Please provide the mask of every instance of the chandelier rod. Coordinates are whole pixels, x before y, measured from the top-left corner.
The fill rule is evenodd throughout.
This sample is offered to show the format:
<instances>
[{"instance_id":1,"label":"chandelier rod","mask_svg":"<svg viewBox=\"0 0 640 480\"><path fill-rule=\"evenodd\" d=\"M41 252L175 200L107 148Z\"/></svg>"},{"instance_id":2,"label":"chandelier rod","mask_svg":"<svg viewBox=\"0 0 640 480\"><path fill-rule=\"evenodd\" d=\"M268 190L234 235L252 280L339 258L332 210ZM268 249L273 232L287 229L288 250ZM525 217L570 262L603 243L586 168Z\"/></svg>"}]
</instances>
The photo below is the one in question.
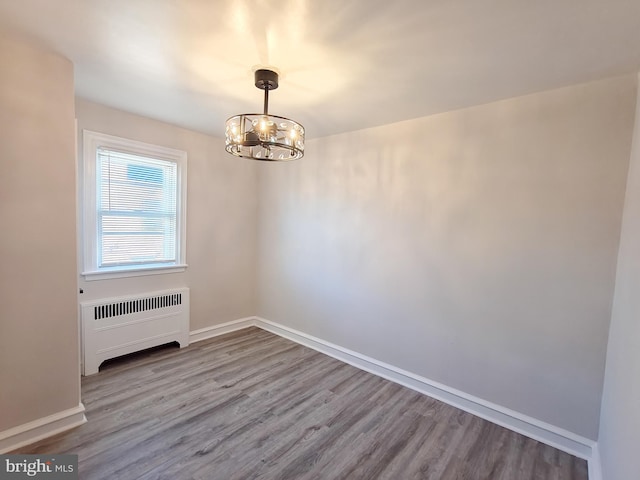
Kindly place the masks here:
<instances>
[{"instance_id":1,"label":"chandelier rod","mask_svg":"<svg viewBox=\"0 0 640 480\"><path fill-rule=\"evenodd\" d=\"M267 116L268 114L268 109L269 89L269 85L267 82L264 86L265 93L264 98L264 115Z\"/></svg>"}]
</instances>

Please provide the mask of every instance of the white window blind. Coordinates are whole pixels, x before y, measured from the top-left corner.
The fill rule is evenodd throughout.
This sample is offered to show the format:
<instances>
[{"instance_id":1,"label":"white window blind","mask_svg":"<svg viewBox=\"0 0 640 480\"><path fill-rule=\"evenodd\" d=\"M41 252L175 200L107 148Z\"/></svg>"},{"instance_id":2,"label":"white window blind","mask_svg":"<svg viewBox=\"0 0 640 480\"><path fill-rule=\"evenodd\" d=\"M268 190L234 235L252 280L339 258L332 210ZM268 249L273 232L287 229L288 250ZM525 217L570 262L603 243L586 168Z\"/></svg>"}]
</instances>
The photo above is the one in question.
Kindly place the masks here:
<instances>
[{"instance_id":1,"label":"white window blind","mask_svg":"<svg viewBox=\"0 0 640 480\"><path fill-rule=\"evenodd\" d=\"M178 168L175 162L125 153L100 147L97 150L96 168L97 244L97 268L118 267L163 264L175 264L179 257L176 225L178 201Z\"/></svg>"}]
</instances>

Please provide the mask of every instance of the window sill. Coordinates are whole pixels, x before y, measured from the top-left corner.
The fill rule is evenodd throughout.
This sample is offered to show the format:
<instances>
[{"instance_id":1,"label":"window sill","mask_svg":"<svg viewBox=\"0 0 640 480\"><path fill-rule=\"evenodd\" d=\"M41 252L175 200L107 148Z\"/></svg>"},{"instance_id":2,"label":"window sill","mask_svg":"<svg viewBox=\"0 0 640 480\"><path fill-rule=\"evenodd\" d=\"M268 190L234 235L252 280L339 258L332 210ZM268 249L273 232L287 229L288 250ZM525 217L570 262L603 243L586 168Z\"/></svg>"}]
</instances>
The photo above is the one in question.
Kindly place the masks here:
<instances>
[{"instance_id":1,"label":"window sill","mask_svg":"<svg viewBox=\"0 0 640 480\"><path fill-rule=\"evenodd\" d=\"M177 273L184 272L188 266L187 264L180 264L180 265L149 267L143 267L135 269L100 271L89 271L81 273L85 281L103 280L121 278L142 276Z\"/></svg>"}]
</instances>

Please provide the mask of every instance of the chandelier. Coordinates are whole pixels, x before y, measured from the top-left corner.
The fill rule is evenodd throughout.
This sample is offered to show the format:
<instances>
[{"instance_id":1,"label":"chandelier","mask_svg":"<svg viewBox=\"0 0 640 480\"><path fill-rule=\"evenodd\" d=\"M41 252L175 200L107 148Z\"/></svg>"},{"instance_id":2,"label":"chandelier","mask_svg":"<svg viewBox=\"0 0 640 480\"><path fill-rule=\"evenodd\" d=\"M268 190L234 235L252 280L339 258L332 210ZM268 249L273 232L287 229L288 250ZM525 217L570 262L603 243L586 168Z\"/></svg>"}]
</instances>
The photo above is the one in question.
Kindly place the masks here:
<instances>
[{"instance_id":1,"label":"chandelier","mask_svg":"<svg viewBox=\"0 0 640 480\"><path fill-rule=\"evenodd\" d=\"M285 161L299 159L304 155L304 142L305 132L303 126L296 122L287 118L268 114L269 91L278 88L278 74L271 70L258 68L255 72L255 87L264 90L264 108L262 114L242 114L230 117L226 122L225 134L226 138L226 151L236 156L267 161Z\"/></svg>"}]
</instances>

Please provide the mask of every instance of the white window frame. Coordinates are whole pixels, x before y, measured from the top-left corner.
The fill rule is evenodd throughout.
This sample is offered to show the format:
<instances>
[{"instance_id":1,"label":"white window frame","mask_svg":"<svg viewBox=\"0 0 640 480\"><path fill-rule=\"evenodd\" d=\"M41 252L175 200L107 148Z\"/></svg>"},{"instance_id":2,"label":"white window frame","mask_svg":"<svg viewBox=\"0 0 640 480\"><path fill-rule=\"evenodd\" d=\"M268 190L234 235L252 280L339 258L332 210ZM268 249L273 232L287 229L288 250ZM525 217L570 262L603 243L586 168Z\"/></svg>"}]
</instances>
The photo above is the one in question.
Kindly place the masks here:
<instances>
[{"instance_id":1,"label":"white window frame","mask_svg":"<svg viewBox=\"0 0 640 480\"><path fill-rule=\"evenodd\" d=\"M187 154L183 151L83 129L82 198L81 204L82 212L82 221L83 269L81 273L85 280L98 280L156 274L164 274L186 271L186 225L187 175ZM177 164L177 199L176 232L177 258L175 263L155 265L155 264L98 268L97 170L97 154L99 148L174 162Z\"/></svg>"}]
</instances>

